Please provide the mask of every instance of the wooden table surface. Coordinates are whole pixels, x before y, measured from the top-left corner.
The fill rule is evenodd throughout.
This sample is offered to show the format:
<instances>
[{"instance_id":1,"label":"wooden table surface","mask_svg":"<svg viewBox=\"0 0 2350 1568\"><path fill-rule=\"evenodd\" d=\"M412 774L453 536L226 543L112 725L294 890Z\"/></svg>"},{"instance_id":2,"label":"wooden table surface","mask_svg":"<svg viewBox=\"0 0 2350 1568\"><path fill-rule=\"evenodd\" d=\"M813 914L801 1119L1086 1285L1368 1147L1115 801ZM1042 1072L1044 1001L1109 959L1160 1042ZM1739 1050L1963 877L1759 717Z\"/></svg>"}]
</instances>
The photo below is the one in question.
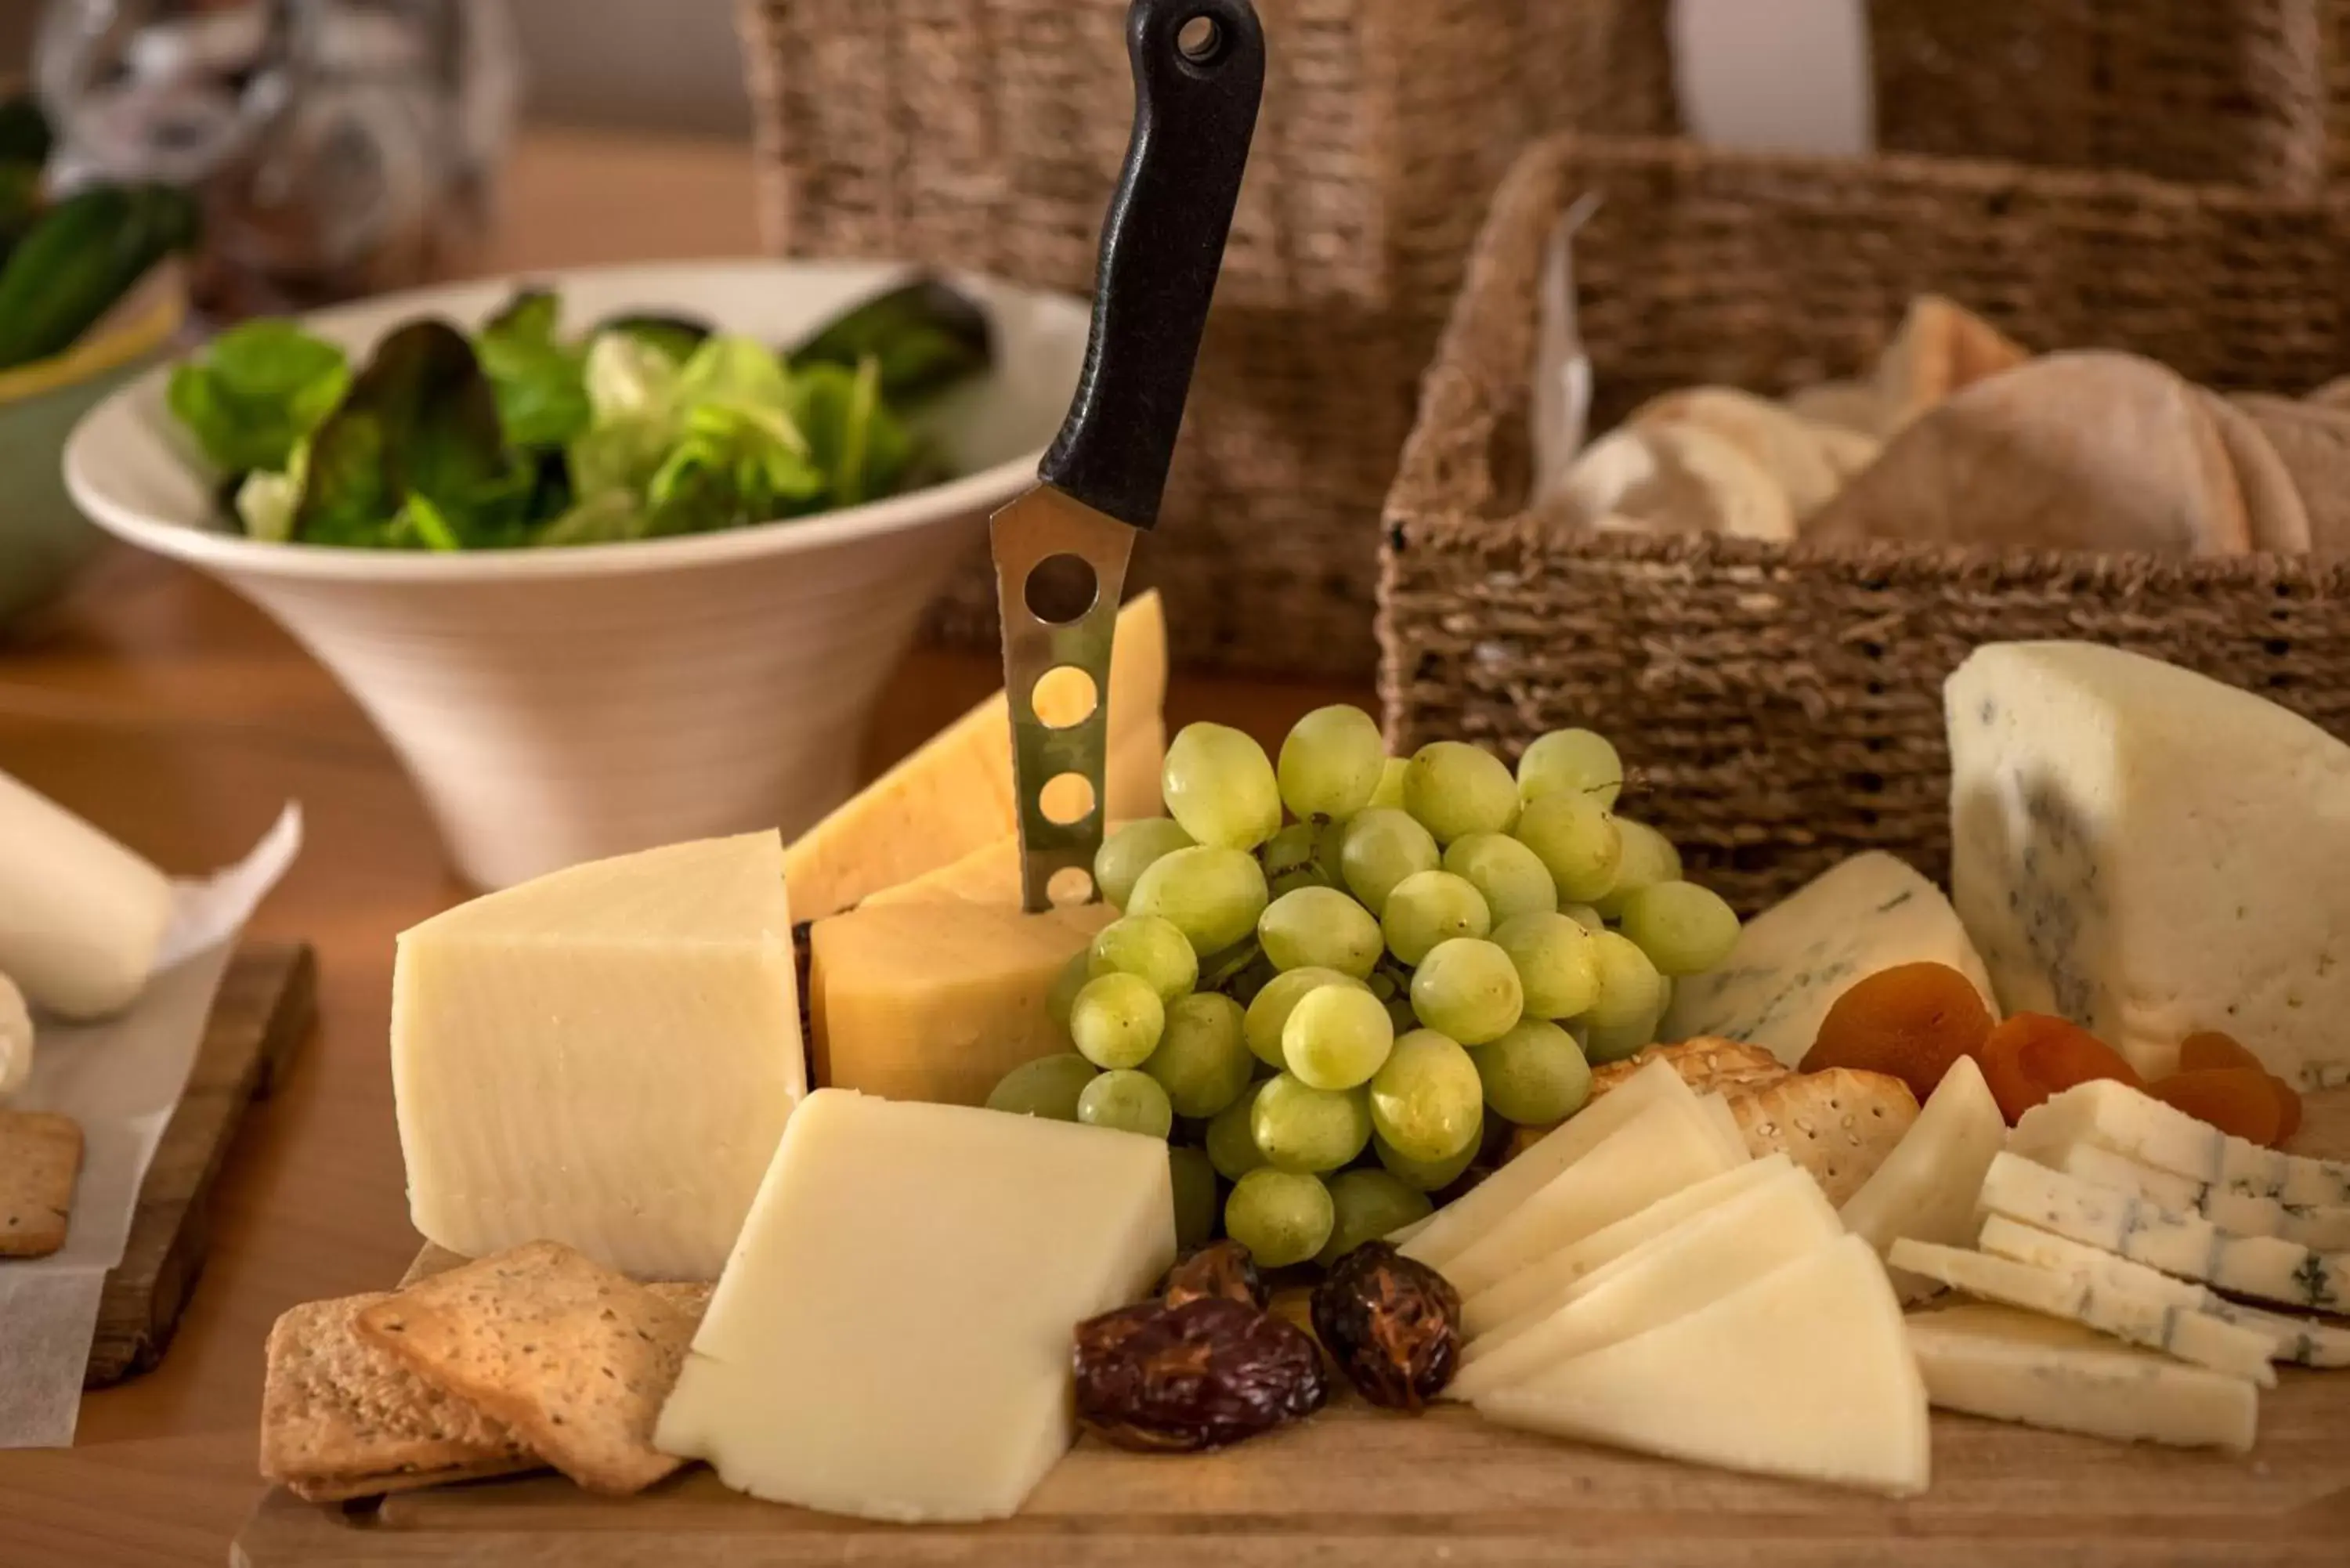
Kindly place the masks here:
<instances>
[{"instance_id":1,"label":"wooden table surface","mask_svg":"<svg viewBox=\"0 0 2350 1568\"><path fill-rule=\"evenodd\" d=\"M117 550L94 566L34 642L0 647L0 767L82 813L170 869L205 869L244 851L288 797L303 802L309 833L305 856L254 921L255 937L311 941L320 961L320 1037L288 1085L258 1110L223 1180L212 1258L172 1350L156 1373L85 1399L77 1445L68 1451L0 1451L0 1565L36 1568L224 1563L230 1540L262 1493L255 1461L264 1339L276 1314L296 1302L383 1287L398 1278L420 1243L407 1219L385 1048L393 935L465 895L446 871L420 800L384 743L328 676L263 616L211 582L161 561ZM504 249L491 270L754 251L748 153L733 147L540 132L517 157ZM877 713L866 763L875 772L999 683L985 659L919 651L900 670ZM1360 691L1178 679L1169 704L1172 722L1211 715L1275 738L1299 712L1326 701L1371 701L1367 671Z\"/></svg>"}]
</instances>

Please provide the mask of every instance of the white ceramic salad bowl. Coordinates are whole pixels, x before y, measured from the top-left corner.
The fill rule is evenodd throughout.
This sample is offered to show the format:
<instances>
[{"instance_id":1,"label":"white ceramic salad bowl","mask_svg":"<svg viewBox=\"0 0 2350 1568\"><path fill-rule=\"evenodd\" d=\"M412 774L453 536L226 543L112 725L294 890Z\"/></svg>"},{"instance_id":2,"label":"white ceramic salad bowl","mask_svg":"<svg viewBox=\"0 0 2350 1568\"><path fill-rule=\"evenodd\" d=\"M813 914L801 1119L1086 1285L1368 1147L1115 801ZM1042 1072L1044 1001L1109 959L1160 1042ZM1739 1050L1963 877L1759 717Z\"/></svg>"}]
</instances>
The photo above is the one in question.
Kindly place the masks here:
<instances>
[{"instance_id":1,"label":"white ceramic salad bowl","mask_svg":"<svg viewBox=\"0 0 2350 1568\"><path fill-rule=\"evenodd\" d=\"M801 519L690 536L572 546L440 554L268 542L245 536L220 514L212 474L164 405L168 369L148 374L94 410L73 432L65 453L67 482L78 505L111 534L214 575L268 611L336 674L387 735L423 792L459 873L480 888L501 888L567 864L678 839L780 826L788 836L816 818L852 787L868 711L930 601L993 508L1027 485L1065 413L1083 360L1088 313L1080 301L960 275L950 280L984 306L994 327L995 364L984 380L955 390L923 421L961 478L874 503ZM630 311L674 311L779 345L909 275L896 265L745 261L554 272L525 280L558 291L574 323ZM500 307L521 280L504 279L390 296L307 317L303 325L359 355L395 326L432 314L472 327Z\"/></svg>"}]
</instances>

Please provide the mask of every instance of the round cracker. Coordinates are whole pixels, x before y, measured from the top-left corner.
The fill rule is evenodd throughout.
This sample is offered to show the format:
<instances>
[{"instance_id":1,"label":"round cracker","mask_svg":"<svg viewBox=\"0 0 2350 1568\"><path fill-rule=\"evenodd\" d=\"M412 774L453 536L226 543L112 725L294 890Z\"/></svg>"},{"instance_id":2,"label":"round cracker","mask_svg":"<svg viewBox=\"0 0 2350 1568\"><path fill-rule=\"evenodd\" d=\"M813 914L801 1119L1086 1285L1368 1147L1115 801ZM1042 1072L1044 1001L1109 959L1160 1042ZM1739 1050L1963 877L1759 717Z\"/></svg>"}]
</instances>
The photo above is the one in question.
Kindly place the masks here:
<instances>
[{"instance_id":1,"label":"round cracker","mask_svg":"<svg viewBox=\"0 0 2350 1568\"><path fill-rule=\"evenodd\" d=\"M1628 422L1637 429L1675 424L1708 431L1731 442L1778 483L1797 517L1809 514L1833 496L1841 482L1811 423L1773 402L1733 388L1705 385L1665 394L1637 410Z\"/></svg>"},{"instance_id":2,"label":"round cracker","mask_svg":"<svg viewBox=\"0 0 2350 1568\"><path fill-rule=\"evenodd\" d=\"M2251 548L2262 551L2306 554L2312 549L2311 518L2300 490L2274 444L2257 421L2222 396L2202 389L2201 400L2217 427L2243 496Z\"/></svg>"}]
</instances>

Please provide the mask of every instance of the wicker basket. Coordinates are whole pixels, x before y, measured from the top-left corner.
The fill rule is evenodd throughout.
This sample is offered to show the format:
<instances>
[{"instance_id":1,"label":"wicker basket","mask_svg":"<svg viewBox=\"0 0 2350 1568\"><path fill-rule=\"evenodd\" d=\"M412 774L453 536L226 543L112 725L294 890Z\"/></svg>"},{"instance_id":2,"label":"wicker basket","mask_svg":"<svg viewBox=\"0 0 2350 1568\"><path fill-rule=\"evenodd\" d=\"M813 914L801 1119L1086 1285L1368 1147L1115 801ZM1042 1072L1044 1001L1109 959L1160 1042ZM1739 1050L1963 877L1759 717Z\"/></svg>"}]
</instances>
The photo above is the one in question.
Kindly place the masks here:
<instances>
[{"instance_id":1,"label":"wicker basket","mask_svg":"<svg viewBox=\"0 0 2350 1568\"><path fill-rule=\"evenodd\" d=\"M1565 137L1533 147L1501 189L1431 373L1386 514L1379 629L1388 729L1400 745L1460 735L1513 752L1543 729L1586 722L1614 735L1644 782L1627 805L1683 846L1694 870L1746 910L1766 904L1851 851L1887 847L1939 877L1948 870L1948 769L1939 688L1969 649L1985 641L2069 637L2139 649L2262 693L2350 736L2350 562L2261 556L2219 561L2047 553L1989 554L1885 543L1840 547L1579 533L1542 509L1527 510L1526 411L1539 255L1558 214L1581 192L1605 192L1575 246L1582 323L1606 417L1670 386L1725 381L1769 391L1862 366L1913 292L1936 288L1976 306L2034 348L2106 344L2156 355L2211 383L2300 390L2349 364L2350 210L2247 192L2167 186L2141 179L1903 159L1860 163L1723 156L1681 143Z\"/></svg>"},{"instance_id":2,"label":"wicker basket","mask_svg":"<svg viewBox=\"0 0 2350 1568\"><path fill-rule=\"evenodd\" d=\"M2350 67L2337 46L2350 11L2343 0L1869 0L1879 146L1891 151L2012 159L2040 164L2130 171L2178 181L2231 183L2283 192L2314 192L2340 165L2331 143L2344 134L2330 82Z\"/></svg>"},{"instance_id":3,"label":"wicker basket","mask_svg":"<svg viewBox=\"0 0 2350 1568\"><path fill-rule=\"evenodd\" d=\"M1138 557L1138 577L1166 592L1180 657L1188 663L1360 676L1371 669L1376 517L1410 422L1415 385L1432 351L1487 197L1514 152L1539 129L1574 124L1637 130L1669 130L1671 87L1664 6L1590 0L1259 0L1271 45L1265 102L1170 485L1167 527ZM910 257L1079 293L1090 290L1100 221L1125 149L1132 102L1120 0L741 0L740 16L759 122L763 222L770 247L788 254ZM956 643L994 647L993 579L977 561L941 609L933 628Z\"/></svg>"}]
</instances>

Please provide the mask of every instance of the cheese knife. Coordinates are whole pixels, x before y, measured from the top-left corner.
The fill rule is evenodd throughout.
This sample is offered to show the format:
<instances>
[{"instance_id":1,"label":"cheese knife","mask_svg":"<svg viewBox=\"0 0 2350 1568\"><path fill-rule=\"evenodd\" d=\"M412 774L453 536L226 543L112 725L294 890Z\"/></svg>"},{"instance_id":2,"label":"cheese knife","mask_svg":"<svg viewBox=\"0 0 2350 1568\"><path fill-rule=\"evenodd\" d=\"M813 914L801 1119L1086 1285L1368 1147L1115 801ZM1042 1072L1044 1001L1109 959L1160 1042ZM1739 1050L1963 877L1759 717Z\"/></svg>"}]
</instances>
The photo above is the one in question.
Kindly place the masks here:
<instances>
[{"instance_id":1,"label":"cheese knife","mask_svg":"<svg viewBox=\"0 0 2350 1568\"><path fill-rule=\"evenodd\" d=\"M1072 872L1083 872L1086 898L1105 825L1110 661L1117 612L1136 535L1154 525L1257 117L1264 70L1263 34L1249 0L1133 0L1126 28L1137 100L1128 154L1104 223L1087 350L1067 418L1039 467L1039 483L991 517L1019 815L1024 908L1033 913L1076 896Z\"/></svg>"}]
</instances>

